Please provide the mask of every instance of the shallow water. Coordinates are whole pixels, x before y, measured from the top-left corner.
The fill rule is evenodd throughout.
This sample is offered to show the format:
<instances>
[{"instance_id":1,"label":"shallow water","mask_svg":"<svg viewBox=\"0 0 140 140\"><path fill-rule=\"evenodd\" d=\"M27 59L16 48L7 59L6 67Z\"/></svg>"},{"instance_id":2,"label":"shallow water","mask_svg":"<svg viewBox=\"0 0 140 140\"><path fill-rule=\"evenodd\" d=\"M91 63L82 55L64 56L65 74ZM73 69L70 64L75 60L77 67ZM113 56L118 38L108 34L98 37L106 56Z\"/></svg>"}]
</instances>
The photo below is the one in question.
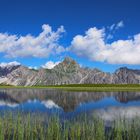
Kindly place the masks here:
<instances>
[{"instance_id":1,"label":"shallow water","mask_svg":"<svg viewBox=\"0 0 140 140\"><path fill-rule=\"evenodd\" d=\"M70 118L86 113L89 115L93 114L97 114L100 117L105 120L113 120L119 117L131 118L140 117L140 92L68 92L59 90L37 89L0 89L0 110L1 112L10 111L20 111L26 113L30 112L31 113L45 113L49 115L52 115L57 114L61 117Z\"/></svg>"}]
</instances>

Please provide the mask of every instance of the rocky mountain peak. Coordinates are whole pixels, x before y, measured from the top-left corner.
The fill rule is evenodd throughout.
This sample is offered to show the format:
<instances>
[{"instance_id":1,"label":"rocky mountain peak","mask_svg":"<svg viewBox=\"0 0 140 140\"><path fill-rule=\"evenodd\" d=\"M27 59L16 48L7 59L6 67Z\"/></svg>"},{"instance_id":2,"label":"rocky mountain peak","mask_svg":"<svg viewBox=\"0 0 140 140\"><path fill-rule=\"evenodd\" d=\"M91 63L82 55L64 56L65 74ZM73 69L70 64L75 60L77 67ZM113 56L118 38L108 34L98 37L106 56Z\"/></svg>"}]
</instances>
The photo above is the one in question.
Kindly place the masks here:
<instances>
[{"instance_id":1,"label":"rocky mountain peak","mask_svg":"<svg viewBox=\"0 0 140 140\"><path fill-rule=\"evenodd\" d=\"M140 70L132 69L130 69L126 67L122 67L115 71L115 74L124 73L132 73L138 75L140 75Z\"/></svg>"},{"instance_id":2,"label":"rocky mountain peak","mask_svg":"<svg viewBox=\"0 0 140 140\"><path fill-rule=\"evenodd\" d=\"M63 72L68 73L76 71L80 68L80 66L76 61L69 57L66 57L63 61L54 67L54 69L60 72L60 73Z\"/></svg>"},{"instance_id":3,"label":"rocky mountain peak","mask_svg":"<svg viewBox=\"0 0 140 140\"><path fill-rule=\"evenodd\" d=\"M121 72L125 72L131 70L126 67L122 67L118 69L114 72L117 74Z\"/></svg>"},{"instance_id":4,"label":"rocky mountain peak","mask_svg":"<svg viewBox=\"0 0 140 140\"><path fill-rule=\"evenodd\" d=\"M62 62L62 63L67 64L77 64L77 62L70 57L65 57L65 58Z\"/></svg>"}]
</instances>

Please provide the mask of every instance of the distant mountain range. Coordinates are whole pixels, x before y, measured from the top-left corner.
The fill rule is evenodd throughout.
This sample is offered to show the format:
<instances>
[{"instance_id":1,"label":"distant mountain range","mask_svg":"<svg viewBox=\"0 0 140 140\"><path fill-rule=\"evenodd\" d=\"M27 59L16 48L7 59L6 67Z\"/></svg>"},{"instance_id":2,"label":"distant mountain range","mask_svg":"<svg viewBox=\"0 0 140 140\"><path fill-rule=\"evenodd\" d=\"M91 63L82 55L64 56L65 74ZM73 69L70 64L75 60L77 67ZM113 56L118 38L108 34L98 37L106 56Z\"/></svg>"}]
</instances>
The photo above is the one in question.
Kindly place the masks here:
<instances>
[{"instance_id":1,"label":"distant mountain range","mask_svg":"<svg viewBox=\"0 0 140 140\"><path fill-rule=\"evenodd\" d=\"M0 84L13 85L29 86L38 85L52 85L71 84L139 84L140 82L140 70L136 70L128 69L127 67L123 67L118 69L113 73L107 73L95 68L96 69L86 68L80 67L80 66L76 61L69 57L66 57L62 62L57 65L52 69L49 69L41 68L38 70L28 68L19 64L15 65L0 66Z\"/></svg>"}]
</instances>

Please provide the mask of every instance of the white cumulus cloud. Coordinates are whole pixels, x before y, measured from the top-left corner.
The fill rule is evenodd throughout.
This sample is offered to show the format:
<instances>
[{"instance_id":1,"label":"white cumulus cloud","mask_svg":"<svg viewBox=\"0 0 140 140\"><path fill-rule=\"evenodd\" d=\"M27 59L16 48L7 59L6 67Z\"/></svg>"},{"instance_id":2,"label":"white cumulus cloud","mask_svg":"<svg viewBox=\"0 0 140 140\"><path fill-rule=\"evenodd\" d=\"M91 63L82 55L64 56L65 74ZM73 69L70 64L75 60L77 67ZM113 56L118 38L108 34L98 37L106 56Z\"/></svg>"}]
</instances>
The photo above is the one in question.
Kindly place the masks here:
<instances>
[{"instance_id":1,"label":"white cumulus cloud","mask_svg":"<svg viewBox=\"0 0 140 140\"><path fill-rule=\"evenodd\" d=\"M4 68L4 67L17 66L21 65L19 62L15 61L6 63L4 62L0 63L0 67Z\"/></svg>"},{"instance_id":2,"label":"white cumulus cloud","mask_svg":"<svg viewBox=\"0 0 140 140\"><path fill-rule=\"evenodd\" d=\"M84 37L83 35L78 35L74 37L71 43L71 51L75 53L79 56L82 56L94 61L106 62L112 64L140 64L140 34L138 34L134 35L132 39L122 40L118 40L111 43L110 44L105 42L105 29L97 29L95 26L94 28L90 28L87 32L86 30Z\"/></svg>"},{"instance_id":3,"label":"white cumulus cloud","mask_svg":"<svg viewBox=\"0 0 140 140\"><path fill-rule=\"evenodd\" d=\"M45 64L41 66L46 69L52 69L53 68L61 62L59 61L57 62L49 61Z\"/></svg>"},{"instance_id":4,"label":"white cumulus cloud","mask_svg":"<svg viewBox=\"0 0 140 140\"><path fill-rule=\"evenodd\" d=\"M42 30L44 30L37 36L36 37L29 34L25 36L10 35L6 33L0 33L0 53L4 53L6 57L12 57L10 58L21 57L47 57L52 54L58 54L64 51L64 50L63 46L59 45L59 43L58 42L61 37L63 32L65 32L64 28L65 27L61 26L55 31L52 30L51 26L45 24L42 26Z\"/></svg>"}]
</instances>

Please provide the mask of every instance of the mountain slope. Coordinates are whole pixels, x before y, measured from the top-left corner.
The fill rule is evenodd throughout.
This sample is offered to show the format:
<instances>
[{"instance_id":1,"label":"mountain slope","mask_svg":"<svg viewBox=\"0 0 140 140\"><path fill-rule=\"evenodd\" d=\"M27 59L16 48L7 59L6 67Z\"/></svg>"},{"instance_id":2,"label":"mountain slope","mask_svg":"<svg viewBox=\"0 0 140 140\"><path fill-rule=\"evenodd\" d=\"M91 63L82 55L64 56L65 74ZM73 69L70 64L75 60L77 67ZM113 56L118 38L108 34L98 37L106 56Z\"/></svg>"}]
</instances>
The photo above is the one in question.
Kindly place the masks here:
<instances>
[{"instance_id":1,"label":"mountain slope","mask_svg":"<svg viewBox=\"0 0 140 140\"><path fill-rule=\"evenodd\" d=\"M140 70L133 70L126 68L128 67L124 67L122 68L121 68L117 70L116 71L114 74L114 83L127 84L135 84L140 83Z\"/></svg>"},{"instance_id":2,"label":"mountain slope","mask_svg":"<svg viewBox=\"0 0 140 140\"><path fill-rule=\"evenodd\" d=\"M41 68L38 70L28 69L30 68L20 65L13 65L2 67L0 65L0 84L17 85L27 86L38 85L52 85L71 84L103 84L112 84L110 83L119 84L139 84L140 82L140 70L134 70L124 67L117 70L112 74L110 73L106 73L102 71L97 69L83 68L75 61L72 59L68 57L66 57L62 62L57 65L52 69L47 69Z\"/></svg>"}]
</instances>

